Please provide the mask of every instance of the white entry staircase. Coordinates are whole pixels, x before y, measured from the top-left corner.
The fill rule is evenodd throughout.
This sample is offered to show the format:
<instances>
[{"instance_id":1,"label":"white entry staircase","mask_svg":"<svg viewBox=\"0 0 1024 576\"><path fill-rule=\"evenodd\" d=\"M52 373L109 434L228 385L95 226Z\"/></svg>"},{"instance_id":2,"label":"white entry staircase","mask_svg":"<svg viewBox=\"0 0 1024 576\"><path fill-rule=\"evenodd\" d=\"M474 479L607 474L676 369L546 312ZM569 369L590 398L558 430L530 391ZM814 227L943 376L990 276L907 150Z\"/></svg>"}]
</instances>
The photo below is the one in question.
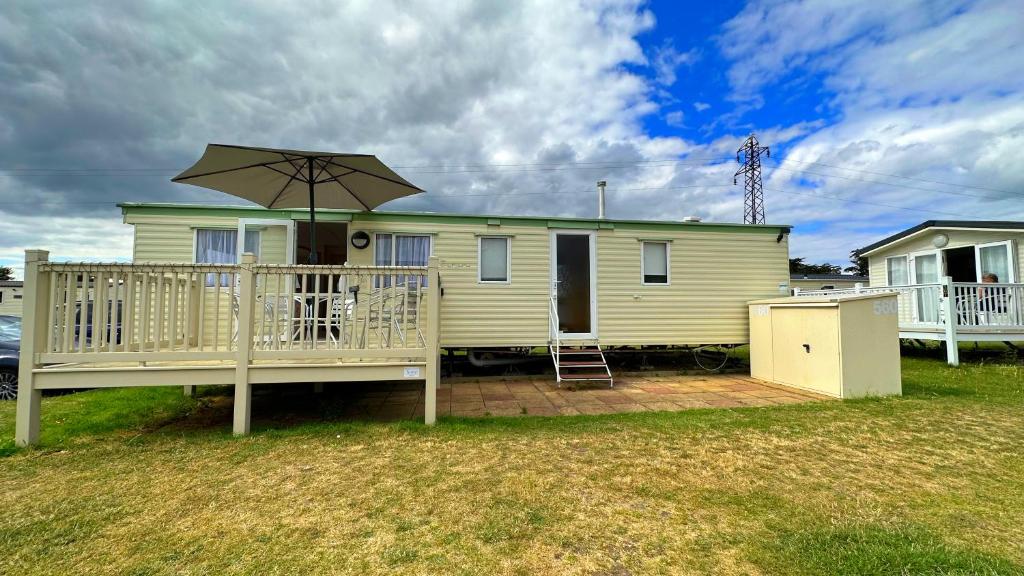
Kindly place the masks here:
<instances>
[{"instance_id":1,"label":"white entry staircase","mask_svg":"<svg viewBox=\"0 0 1024 576\"><path fill-rule=\"evenodd\" d=\"M556 341L551 347L558 383L565 381L590 381L607 382L610 388L614 385L613 378L600 345L596 343L578 346L564 345Z\"/></svg>"},{"instance_id":2,"label":"white entry staircase","mask_svg":"<svg viewBox=\"0 0 1024 576\"><path fill-rule=\"evenodd\" d=\"M557 381L559 385L564 381L592 381L607 382L610 388L614 386L613 378L600 345L597 341L563 340L558 315L556 290L553 286L550 298L549 317L550 338L549 343L549 348L556 372Z\"/></svg>"}]
</instances>

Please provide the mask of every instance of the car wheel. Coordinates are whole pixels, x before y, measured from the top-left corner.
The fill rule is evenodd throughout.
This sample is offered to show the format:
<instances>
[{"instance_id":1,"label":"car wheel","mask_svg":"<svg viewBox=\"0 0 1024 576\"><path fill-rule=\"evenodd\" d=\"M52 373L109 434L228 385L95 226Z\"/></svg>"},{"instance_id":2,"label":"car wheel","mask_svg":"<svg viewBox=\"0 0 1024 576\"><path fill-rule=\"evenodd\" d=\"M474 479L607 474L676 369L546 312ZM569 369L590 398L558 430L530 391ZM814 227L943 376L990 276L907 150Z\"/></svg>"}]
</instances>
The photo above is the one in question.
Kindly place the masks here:
<instances>
[{"instance_id":1,"label":"car wheel","mask_svg":"<svg viewBox=\"0 0 1024 576\"><path fill-rule=\"evenodd\" d=\"M17 399L18 383L18 375L15 370L7 369L0 369L0 401L13 400Z\"/></svg>"}]
</instances>

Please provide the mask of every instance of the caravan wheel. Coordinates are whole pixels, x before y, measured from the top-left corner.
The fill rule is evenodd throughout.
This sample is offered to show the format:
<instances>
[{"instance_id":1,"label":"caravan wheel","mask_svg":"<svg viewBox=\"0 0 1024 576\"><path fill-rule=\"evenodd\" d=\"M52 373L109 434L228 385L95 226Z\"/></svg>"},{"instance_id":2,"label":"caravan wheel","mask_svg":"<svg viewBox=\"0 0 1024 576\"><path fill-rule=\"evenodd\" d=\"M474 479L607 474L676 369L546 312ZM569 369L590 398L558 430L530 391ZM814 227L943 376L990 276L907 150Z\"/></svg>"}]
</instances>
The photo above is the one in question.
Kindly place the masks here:
<instances>
[{"instance_id":1,"label":"caravan wheel","mask_svg":"<svg viewBox=\"0 0 1024 576\"><path fill-rule=\"evenodd\" d=\"M716 371L724 367L729 358L729 349L723 346L717 345L710 345L706 346L701 346L693 350L694 359L701 368L707 371Z\"/></svg>"}]
</instances>

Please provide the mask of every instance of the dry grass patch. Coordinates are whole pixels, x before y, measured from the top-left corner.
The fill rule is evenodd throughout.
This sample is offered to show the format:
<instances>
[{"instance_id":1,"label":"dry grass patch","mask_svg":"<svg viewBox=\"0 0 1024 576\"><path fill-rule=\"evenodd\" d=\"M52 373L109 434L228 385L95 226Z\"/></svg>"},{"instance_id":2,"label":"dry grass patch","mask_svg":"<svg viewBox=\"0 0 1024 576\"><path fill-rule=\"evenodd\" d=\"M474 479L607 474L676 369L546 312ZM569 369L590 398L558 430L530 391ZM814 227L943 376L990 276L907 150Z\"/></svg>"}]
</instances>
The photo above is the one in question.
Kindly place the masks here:
<instances>
[{"instance_id":1,"label":"dry grass patch","mask_svg":"<svg viewBox=\"0 0 1024 576\"><path fill-rule=\"evenodd\" d=\"M986 366L952 370L930 360L906 360L907 398L745 409L544 418L448 420L432 430L413 423L309 422L261 432L247 439L230 439L223 421L209 416L226 408L208 399L198 409L169 394L138 397L156 420L142 418L127 430L105 428L52 437L43 449L14 452L0 462L0 573L181 574L631 574L1022 573L1024 564L1024 432L1020 372L1017 366ZM75 396L76 409L118 398L92 392ZM63 398L47 398L43 414L59 412Z\"/></svg>"}]
</instances>

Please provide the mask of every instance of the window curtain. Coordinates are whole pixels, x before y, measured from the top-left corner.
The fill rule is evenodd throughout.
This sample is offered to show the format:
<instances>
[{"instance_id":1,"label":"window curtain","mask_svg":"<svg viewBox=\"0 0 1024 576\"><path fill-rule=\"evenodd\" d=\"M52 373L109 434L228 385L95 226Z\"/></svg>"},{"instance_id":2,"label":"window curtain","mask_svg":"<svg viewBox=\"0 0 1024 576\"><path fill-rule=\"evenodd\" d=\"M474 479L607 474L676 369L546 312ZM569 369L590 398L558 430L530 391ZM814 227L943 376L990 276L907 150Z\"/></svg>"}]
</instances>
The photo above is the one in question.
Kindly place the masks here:
<instances>
[{"instance_id":1,"label":"window curtain","mask_svg":"<svg viewBox=\"0 0 1024 576\"><path fill-rule=\"evenodd\" d=\"M1008 246L1004 245L982 247L979 249L980 269L982 277L986 274L994 274L998 277L998 281L1002 283L1011 281L1009 263ZM980 283L982 278L977 278Z\"/></svg>"},{"instance_id":2,"label":"window curtain","mask_svg":"<svg viewBox=\"0 0 1024 576\"><path fill-rule=\"evenodd\" d=\"M933 255L915 257L914 261L915 269L915 280L917 284L939 283L939 278L938 271L937 256Z\"/></svg>"},{"instance_id":3,"label":"window curtain","mask_svg":"<svg viewBox=\"0 0 1024 576\"><path fill-rule=\"evenodd\" d=\"M388 266L392 265L392 234L377 234L375 244L375 266Z\"/></svg>"},{"instance_id":4,"label":"window curtain","mask_svg":"<svg viewBox=\"0 0 1024 576\"><path fill-rule=\"evenodd\" d=\"M914 293L917 301L917 322L939 322L940 290L936 288L919 290ZM939 282L938 255L925 255L914 257L914 284L930 284Z\"/></svg>"},{"instance_id":5,"label":"window curtain","mask_svg":"<svg viewBox=\"0 0 1024 576\"><path fill-rule=\"evenodd\" d=\"M508 282L508 238L480 238L480 260L479 264L481 281L502 282Z\"/></svg>"},{"instance_id":6,"label":"window curtain","mask_svg":"<svg viewBox=\"0 0 1024 576\"><path fill-rule=\"evenodd\" d=\"M375 266L427 266L430 254L430 236L419 236L384 234L377 234L375 245ZM406 277L403 275L395 278L398 283L406 283ZM390 277L384 279L384 286L390 286ZM379 287L380 282L375 282L375 286Z\"/></svg>"},{"instance_id":7,"label":"window curtain","mask_svg":"<svg viewBox=\"0 0 1024 576\"><path fill-rule=\"evenodd\" d=\"M244 240L244 247L243 252L255 254L258 263L260 260L261 236L259 230L246 230Z\"/></svg>"},{"instance_id":8,"label":"window curtain","mask_svg":"<svg viewBox=\"0 0 1024 576\"><path fill-rule=\"evenodd\" d=\"M909 283L907 257L887 258L888 286L903 286Z\"/></svg>"},{"instance_id":9,"label":"window curtain","mask_svg":"<svg viewBox=\"0 0 1024 576\"><path fill-rule=\"evenodd\" d=\"M235 264L237 260L237 230L199 229L196 232L196 263L213 264ZM216 286L216 274L206 274L206 286ZM219 286L227 286L230 281L230 274L221 274Z\"/></svg>"},{"instance_id":10,"label":"window curtain","mask_svg":"<svg viewBox=\"0 0 1024 576\"><path fill-rule=\"evenodd\" d=\"M658 242L643 242L643 249L644 283L668 283L667 255L667 244Z\"/></svg>"}]
</instances>

